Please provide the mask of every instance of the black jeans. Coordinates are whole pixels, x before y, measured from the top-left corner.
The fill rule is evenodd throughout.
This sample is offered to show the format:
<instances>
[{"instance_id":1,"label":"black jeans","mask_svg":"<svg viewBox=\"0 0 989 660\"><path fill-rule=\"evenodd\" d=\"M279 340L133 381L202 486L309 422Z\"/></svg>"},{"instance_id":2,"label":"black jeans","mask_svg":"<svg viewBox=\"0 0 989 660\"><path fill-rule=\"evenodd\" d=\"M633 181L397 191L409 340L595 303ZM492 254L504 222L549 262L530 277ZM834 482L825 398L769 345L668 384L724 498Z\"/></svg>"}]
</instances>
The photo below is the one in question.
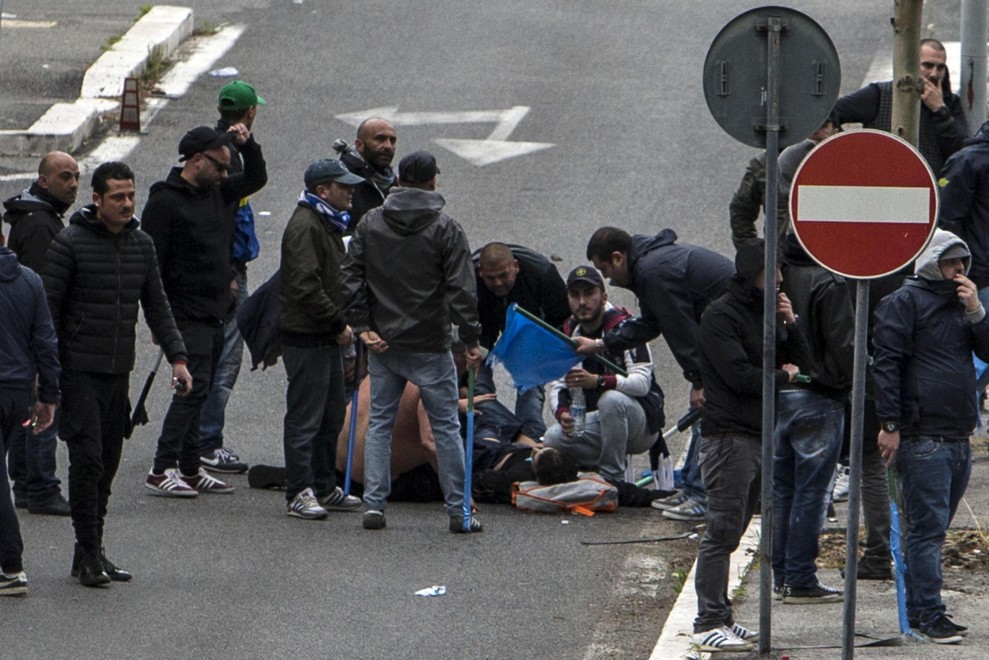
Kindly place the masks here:
<instances>
[{"instance_id":1,"label":"black jeans","mask_svg":"<svg viewBox=\"0 0 989 660\"><path fill-rule=\"evenodd\" d=\"M202 408L207 398L223 348L224 328L222 324L213 324L182 322L179 326L188 356L187 367L193 379L193 389L185 396L174 395L164 419L153 464L153 472L161 475L166 469L178 467L183 474L192 476L198 472L200 465L199 434Z\"/></svg>"},{"instance_id":2,"label":"black jeans","mask_svg":"<svg viewBox=\"0 0 989 660\"><path fill-rule=\"evenodd\" d=\"M62 397L59 435L66 443L69 453L69 498L71 514L77 542L87 553L98 552L102 545L103 529L112 483L119 466L129 408L128 399L129 376L90 373L65 370L61 375Z\"/></svg>"},{"instance_id":3,"label":"black jeans","mask_svg":"<svg viewBox=\"0 0 989 660\"><path fill-rule=\"evenodd\" d=\"M15 508L12 500L6 465L7 441L23 433L24 429L20 426L29 415L30 394L28 390L23 388L6 388L0 385L0 571L9 574L16 574L23 570L22 562L23 544Z\"/></svg>"}]
</instances>

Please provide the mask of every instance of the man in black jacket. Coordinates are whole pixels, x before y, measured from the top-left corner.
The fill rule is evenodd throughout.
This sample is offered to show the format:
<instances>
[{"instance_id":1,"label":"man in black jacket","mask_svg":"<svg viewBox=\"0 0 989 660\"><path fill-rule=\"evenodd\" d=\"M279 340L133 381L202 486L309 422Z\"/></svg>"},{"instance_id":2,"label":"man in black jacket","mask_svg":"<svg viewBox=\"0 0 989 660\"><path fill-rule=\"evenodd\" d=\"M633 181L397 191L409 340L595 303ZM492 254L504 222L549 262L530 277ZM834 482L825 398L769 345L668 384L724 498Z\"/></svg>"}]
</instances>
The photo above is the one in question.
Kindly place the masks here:
<instances>
[{"instance_id":1,"label":"man in black jacket","mask_svg":"<svg viewBox=\"0 0 989 660\"><path fill-rule=\"evenodd\" d=\"M946 160L962 146L969 133L961 101L951 90L945 49L942 43L935 39L922 39L920 45L920 75L924 88L921 99L919 136L918 149L924 157L934 174L938 176ZM862 123L865 128L873 128L889 132L891 128L893 97L893 81L872 83L836 100L835 111L839 124L852 123Z\"/></svg>"},{"instance_id":2,"label":"man in black jacket","mask_svg":"<svg viewBox=\"0 0 989 660\"><path fill-rule=\"evenodd\" d=\"M792 303L795 314L801 321L811 351L797 364L810 381L788 383L781 388L777 399L773 483L773 567L775 588L782 591L783 603L821 603L842 601L842 591L818 583L816 561L819 551L818 541L825 519L829 490L842 445L845 406L852 385L854 329L854 316L850 291L844 279L827 271L811 259L793 233L785 239L782 289Z\"/></svg>"},{"instance_id":3,"label":"man in black jacket","mask_svg":"<svg viewBox=\"0 0 989 660\"><path fill-rule=\"evenodd\" d=\"M224 442L225 409L238 377L243 357L244 342L238 330L235 314L230 314L224 321L224 342L219 363L206 400L202 408L200 424L200 446L201 462L208 470L224 473L242 473L249 468ZM230 203L228 208L233 217L234 231L231 253L231 263L236 283L236 303L238 307L248 296L248 263L258 257L260 247L255 228L255 215L248 197ZM214 129L225 133L231 125L242 124L253 132L258 106L267 104L248 83L238 80L223 86L218 97L218 109L220 116ZM243 173L243 161L234 142L227 145L231 152L230 176Z\"/></svg>"},{"instance_id":4,"label":"man in black jacket","mask_svg":"<svg viewBox=\"0 0 989 660\"><path fill-rule=\"evenodd\" d=\"M244 124L235 124L223 133L204 125L187 132L178 145L183 167L173 167L165 180L152 185L144 213L144 228L153 239L159 262L165 291L189 354L189 368L193 377L193 388L187 397L174 397L164 420L153 465L145 485L155 495L193 498L200 493L231 493L233 488L208 474L201 465L199 446L201 410L211 385L223 347L225 322L234 307L236 296L236 278L230 260L234 229L229 206L259 190L266 182L266 170L260 147ZM227 177L231 161L230 141L236 144L243 158L244 172Z\"/></svg>"},{"instance_id":5,"label":"man in black jacket","mask_svg":"<svg viewBox=\"0 0 989 660\"><path fill-rule=\"evenodd\" d=\"M359 125L353 147L348 147L340 140L340 159L351 172L363 178L363 182L355 186L351 211L352 221L347 234L354 232L358 223L369 210L381 206L389 192L396 182L395 173L391 165L396 152L397 135L394 127L388 120L378 117L369 117Z\"/></svg>"},{"instance_id":6,"label":"man in black jacket","mask_svg":"<svg viewBox=\"0 0 989 660\"><path fill-rule=\"evenodd\" d=\"M972 463L969 439L976 422L975 373L971 352L989 362L989 319L978 298L975 284L965 276L972 259L966 243L950 232L938 229L917 261L917 274L884 299L876 311L877 320L873 334L876 413L882 421L877 443L888 465L896 466L908 522L905 546L907 616L912 628L918 628L930 641L943 644L960 642L965 628L950 620L941 597L941 549L947 529L968 484Z\"/></svg>"},{"instance_id":7,"label":"man in black jacket","mask_svg":"<svg viewBox=\"0 0 989 660\"><path fill-rule=\"evenodd\" d=\"M305 187L283 234L281 247L279 328L288 383L283 438L286 467L286 498L288 515L305 519L325 519L328 510L359 510L361 500L342 491L336 484L334 469L337 435L342 427L345 408L344 375L341 349L353 345L353 332L343 319L343 300L340 281L340 268L346 254L342 236L351 219L348 213L355 185L363 181L334 159L323 159L310 164L304 175Z\"/></svg>"},{"instance_id":8,"label":"man in black jacket","mask_svg":"<svg viewBox=\"0 0 989 660\"><path fill-rule=\"evenodd\" d=\"M8 244L21 264L40 274L43 268L45 254L53 237L64 228L63 217L75 201L79 184L79 168L74 158L67 153L56 151L47 154L40 160L37 179L19 195L4 201L5 212L4 219L11 226ZM69 505L60 491L60 481L56 475L57 420L44 431L36 435L26 432L8 439L9 462L9 474L13 484L15 503L20 508L26 507L30 513L69 516Z\"/></svg>"},{"instance_id":9,"label":"man in black jacket","mask_svg":"<svg viewBox=\"0 0 989 660\"><path fill-rule=\"evenodd\" d=\"M700 368L698 337L700 318L709 303L724 293L734 270L729 259L703 247L677 243L677 234L671 229L664 229L654 236L633 235L615 227L601 227L593 234L587 245L587 256L611 283L631 290L638 297L640 316L630 319L594 342L578 337L580 353L629 348L663 336L691 386L689 407L696 408L704 404L704 388ZM697 458L700 431L694 425L683 471L683 489L676 495L653 503L653 507L664 511L664 517L685 521L702 521L707 506L704 487Z\"/></svg>"},{"instance_id":10,"label":"man in black jacket","mask_svg":"<svg viewBox=\"0 0 989 660\"><path fill-rule=\"evenodd\" d=\"M475 256L475 266L478 310L481 326L480 345L490 350L503 332L508 307L514 303L558 329L571 314L567 303L567 290L555 265L543 255L522 246L511 246L498 242L492 242L480 249ZM527 433L532 437L540 437L547 430L543 418L544 391L541 386L516 394L515 414L528 423ZM482 363L477 376L479 393L494 393L495 385L490 366Z\"/></svg>"},{"instance_id":11,"label":"man in black jacket","mask_svg":"<svg viewBox=\"0 0 989 660\"><path fill-rule=\"evenodd\" d=\"M88 587L131 579L131 574L108 561L103 546L103 529L112 482L119 464L129 411L128 385L135 358L135 329L139 302L148 323L172 366L173 384L192 382L186 366L187 352L174 321L161 282L153 241L139 229L135 213L134 173L122 162L100 164L92 176L93 202L73 215L69 227L55 237L47 254L43 277L56 332L62 368L62 410L59 433L69 449L69 495L76 542L71 574Z\"/></svg>"},{"instance_id":12,"label":"man in black jacket","mask_svg":"<svg viewBox=\"0 0 989 660\"><path fill-rule=\"evenodd\" d=\"M736 272L726 293L707 307L701 322L699 336L700 366L705 389L705 414L701 422L701 465L708 498L705 532L700 544L696 567L697 616L694 622L693 643L702 651L748 651L759 634L735 623L727 589L730 559L753 515L760 489L761 471L763 324L763 291L766 286L774 286L778 292L782 279L778 269L772 281L764 272L765 244L763 239L751 239L740 246L736 258ZM785 361L787 354L783 348L799 348L800 336L792 306L784 293L778 293L777 365L773 375L777 387L793 381L800 372L796 365Z\"/></svg>"},{"instance_id":13,"label":"man in black jacket","mask_svg":"<svg viewBox=\"0 0 989 660\"><path fill-rule=\"evenodd\" d=\"M26 431L36 434L43 432L52 424L54 411L59 401L59 366L56 337L41 278L31 270L19 264L10 248L0 247L0 596L26 594L27 578L23 570L23 543L3 459L8 441L25 436ZM36 374L38 395L32 405Z\"/></svg>"}]
</instances>

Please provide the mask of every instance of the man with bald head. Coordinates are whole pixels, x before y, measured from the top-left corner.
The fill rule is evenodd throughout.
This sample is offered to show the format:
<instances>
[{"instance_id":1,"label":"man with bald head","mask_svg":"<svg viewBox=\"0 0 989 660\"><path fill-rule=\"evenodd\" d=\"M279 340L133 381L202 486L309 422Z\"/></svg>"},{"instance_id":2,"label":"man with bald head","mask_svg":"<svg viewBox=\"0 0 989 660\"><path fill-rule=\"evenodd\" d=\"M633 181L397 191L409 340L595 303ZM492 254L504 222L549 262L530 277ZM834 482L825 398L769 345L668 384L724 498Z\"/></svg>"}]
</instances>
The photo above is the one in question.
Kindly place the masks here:
<instances>
[{"instance_id":1,"label":"man with bald head","mask_svg":"<svg viewBox=\"0 0 989 660\"><path fill-rule=\"evenodd\" d=\"M347 233L353 232L357 224L366 212L383 204L385 198L395 182L395 172L391 166L395 153L397 136L393 125L385 119L378 117L372 117L363 121L358 128L353 149L347 149L341 152L340 159L352 173L364 178L364 182L355 186L350 213L352 220Z\"/></svg>"},{"instance_id":2,"label":"man with bald head","mask_svg":"<svg viewBox=\"0 0 989 660\"><path fill-rule=\"evenodd\" d=\"M63 217L76 200L79 184L79 168L74 158L66 152L54 151L47 154L41 159L36 180L20 194L3 201L5 212L3 220L10 225L8 247L15 253L20 264L40 274L46 252L54 236L65 227ZM27 439L30 429L8 440L8 470L13 483L15 505L32 513L69 516L69 506L60 490L60 481L56 476L56 446L58 421L44 431Z\"/></svg>"}]
</instances>

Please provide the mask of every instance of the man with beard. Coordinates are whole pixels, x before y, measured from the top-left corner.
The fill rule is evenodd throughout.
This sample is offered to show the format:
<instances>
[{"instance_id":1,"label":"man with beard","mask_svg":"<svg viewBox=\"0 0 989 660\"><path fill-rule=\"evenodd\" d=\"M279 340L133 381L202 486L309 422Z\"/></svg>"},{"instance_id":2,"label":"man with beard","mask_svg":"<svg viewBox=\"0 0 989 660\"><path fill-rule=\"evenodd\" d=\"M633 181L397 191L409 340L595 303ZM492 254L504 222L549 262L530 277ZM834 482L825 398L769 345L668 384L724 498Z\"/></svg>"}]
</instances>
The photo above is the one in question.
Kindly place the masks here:
<instances>
[{"instance_id":1,"label":"man with beard","mask_svg":"<svg viewBox=\"0 0 989 660\"><path fill-rule=\"evenodd\" d=\"M341 160L349 171L363 178L364 182L355 186L352 208L350 214L353 220L348 231L352 233L361 219L367 211L381 206L396 180L391 164L395 155L397 136L393 125L383 118L372 117L363 121L358 128L353 148L349 149L341 147Z\"/></svg>"},{"instance_id":2,"label":"man with beard","mask_svg":"<svg viewBox=\"0 0 989 660\"><path fill-rule=\"evenodd\" d=\"M624 482L627 455L646 452L653 443L664 422L662 393L654 377L649 347L643 343L626 350L615 349L605 352L606 358L626 369L627 375L620 375L596 359L589 358L570 370L564 377L552 382L549 389L550 401L558 423L547 431L543 442L569 456L581 467L595 471L612 483ZM610 305L601 275L591 266L578 266L567 277L567 294L572 317L565 322L564 331L568 336L596 339L630 317L629 312ZM570 413L571 393L576 388L582 389L586 403L586 421L583 431L576 430Z\"/></svg>"},{"instance_id":3,"label":"man with beard","mask_svg":"<svg viewBox=\"0 0 989 660\"><path fill-rule=\"evenodd\" d=\"M923 39L920 43L920 75L924 88L921 98L921 110L918 148L937 177L946 160L962 147L969 133L960 98L951 92L944 45L936 39ZM861 123L865 127L890 132L894 91L892 81L872 83L837 100L835 106L835 114L839 125L852 122Z\"/></svg>"},{"instance_id":4,"label":"man with beard","mask_svg":"<svg viewBox=\"0 0 989 660\"><path fill-rule=\"evenodd\" d=\"M63 217L75 201L78 192L80 172L75 159L67 153L55 151L47 154L40 161L37 179L21 194L4 201L5 212L4 221L11 225L7 246L16 254L19 263L41 274L45 255L53 237L64 228ZM56 475L56 451L58 424L57 417L54 423L37 435L27 431L8 438L8 471L13 484L14 499L17 508L26 508L30 513L69 516L69 505L60 491L60 481Z\"/></svg>"},{"instance_id":5,"label":"man with beard","mask_svg":"<svg viewBox=\"0 0 989 660\"><path fill-rule=\"evenodd\" d=\"M266 182L266 170L260 147L245 124L234 124L225 133L203 125L187 132L177 148L184 166L172 168L165 180L153 184L144 211L144 229L154 240L164 287L188 352L193 384L188 396L174 397L164 419L153 465L144 485L156 495L193 498L200 493L232 493L234 488L209 475L201 465L199 446L200 415L215 373L224 342L224 322L235 303L237 290L231 255L234 227L229 205L258 191ZM243 159L243 172L228 177L231 160L230 141L235 143Z\"/></svg>"}]
</instances>

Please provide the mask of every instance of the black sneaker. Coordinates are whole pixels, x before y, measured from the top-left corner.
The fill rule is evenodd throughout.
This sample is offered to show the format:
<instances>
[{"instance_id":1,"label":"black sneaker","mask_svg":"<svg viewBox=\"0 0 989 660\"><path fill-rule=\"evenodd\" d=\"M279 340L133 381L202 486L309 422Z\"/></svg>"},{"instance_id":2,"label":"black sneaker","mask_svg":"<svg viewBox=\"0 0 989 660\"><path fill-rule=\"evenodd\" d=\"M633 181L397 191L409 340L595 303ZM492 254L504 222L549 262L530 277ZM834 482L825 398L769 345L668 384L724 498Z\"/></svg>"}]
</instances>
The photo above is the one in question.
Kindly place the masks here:
<instances>
[{"instance_id":1,"label":"black sneaker","mask_svg":"<svg viewBox=\"0 0 989 660\"><path fill-rule=\"evenodd\" d=\"M28 513L34 514L60 516L70 516L70 507L69 503L61 493L56 493L47 500L39 504L27 504Z\"/></svg>"},{"instance_id":2,"label":"black sneaker","mask_svg":"<svg viewBox=\"0 0 989 660\"><path fill-rule=\"evenodd\" d=\"M843 591L817 583L814 587L802 587L784 586L782 602L786 604L810 604L839 602L843 601Z\"/></svg>"},{"instance_id":3,"label":"black sneaker","mask_svg":"<svg viewBox=\"0 0 989 660\"><path fill-rule=\"evenodd\" d=\"M239 474L247 471L249 467L246 463L242 462L237 455L227 449L221 447L215 450L204 453L200 458L201 465L208 470L212 472L222 473Z\"/></svg>"},{"instance_id":4,"label":"black sneaker","mask_svg":"<svg viewBox=\"0 0 989 660\"><path fill-rule=\"evenodd\" d=\"M920 625L920 632L929 642L940 644L955 644L962 641L962 636L947 616L943 614L939 614L929 623Z\"/></svg>"},{"instance_id":5,"label":"black sneaker","mask_svg":"<svg viewBox=\"0 0 989 660\"><path fill-rule=\"evenodd\" d=\"M856 567L857 573L857 580L891 580L893 577L891 564L889 560L884 560L870 559L863 556L857 563ZM845 570L843 567L840 572L842 578L845 578Z\"/></svg>"},{"instance_id":6,"label":"black sneaker","mask_svg":"<svg viewBox=\"0 0 989 660\"><path fill-rule=\"evenodd\" d=\"M363 528L367 530L377 530L384 529L386 525L385 515L383 511L379 510L368 510L364 512L363 519Z\"/></svg>"},{"instance_id":7,"label":"black sneaker","mask_svg":"<svg viewBox=\"0 0 989 660\"><path fill-rule=\"evenodd\" d=\"M483 531L483 526L479 519L475 516L471 516L469 526L465 530L464 523L464 518L461 514L456 516L450 516L449 523L449 531L453 533L479 533Z\"/></svg>"},{"instance_id":8,"label":"black sneaker","mask_svg":"<svg viewBox=\"0 0 989 660\"><path fill-rule=\"evenodd\" d=\"M28 581L25 573L22 571L10 575L0 572L0 596L22 596L27 593Z\"/></svg>"},{"instance_id":9,"label":"black sneaker","mask_svg":"<svg viewBox=\"0 0 989 660\"><path fill-rule=\"evenodd\" d=\"M953 621L950 614L944 614L948 623L953 626L956 632L963 637L968 635L968 627L957 623ZM912 618L908 618L908 628L919 631L921 626L918 618Z\"/></svg>"}]
</instances>

